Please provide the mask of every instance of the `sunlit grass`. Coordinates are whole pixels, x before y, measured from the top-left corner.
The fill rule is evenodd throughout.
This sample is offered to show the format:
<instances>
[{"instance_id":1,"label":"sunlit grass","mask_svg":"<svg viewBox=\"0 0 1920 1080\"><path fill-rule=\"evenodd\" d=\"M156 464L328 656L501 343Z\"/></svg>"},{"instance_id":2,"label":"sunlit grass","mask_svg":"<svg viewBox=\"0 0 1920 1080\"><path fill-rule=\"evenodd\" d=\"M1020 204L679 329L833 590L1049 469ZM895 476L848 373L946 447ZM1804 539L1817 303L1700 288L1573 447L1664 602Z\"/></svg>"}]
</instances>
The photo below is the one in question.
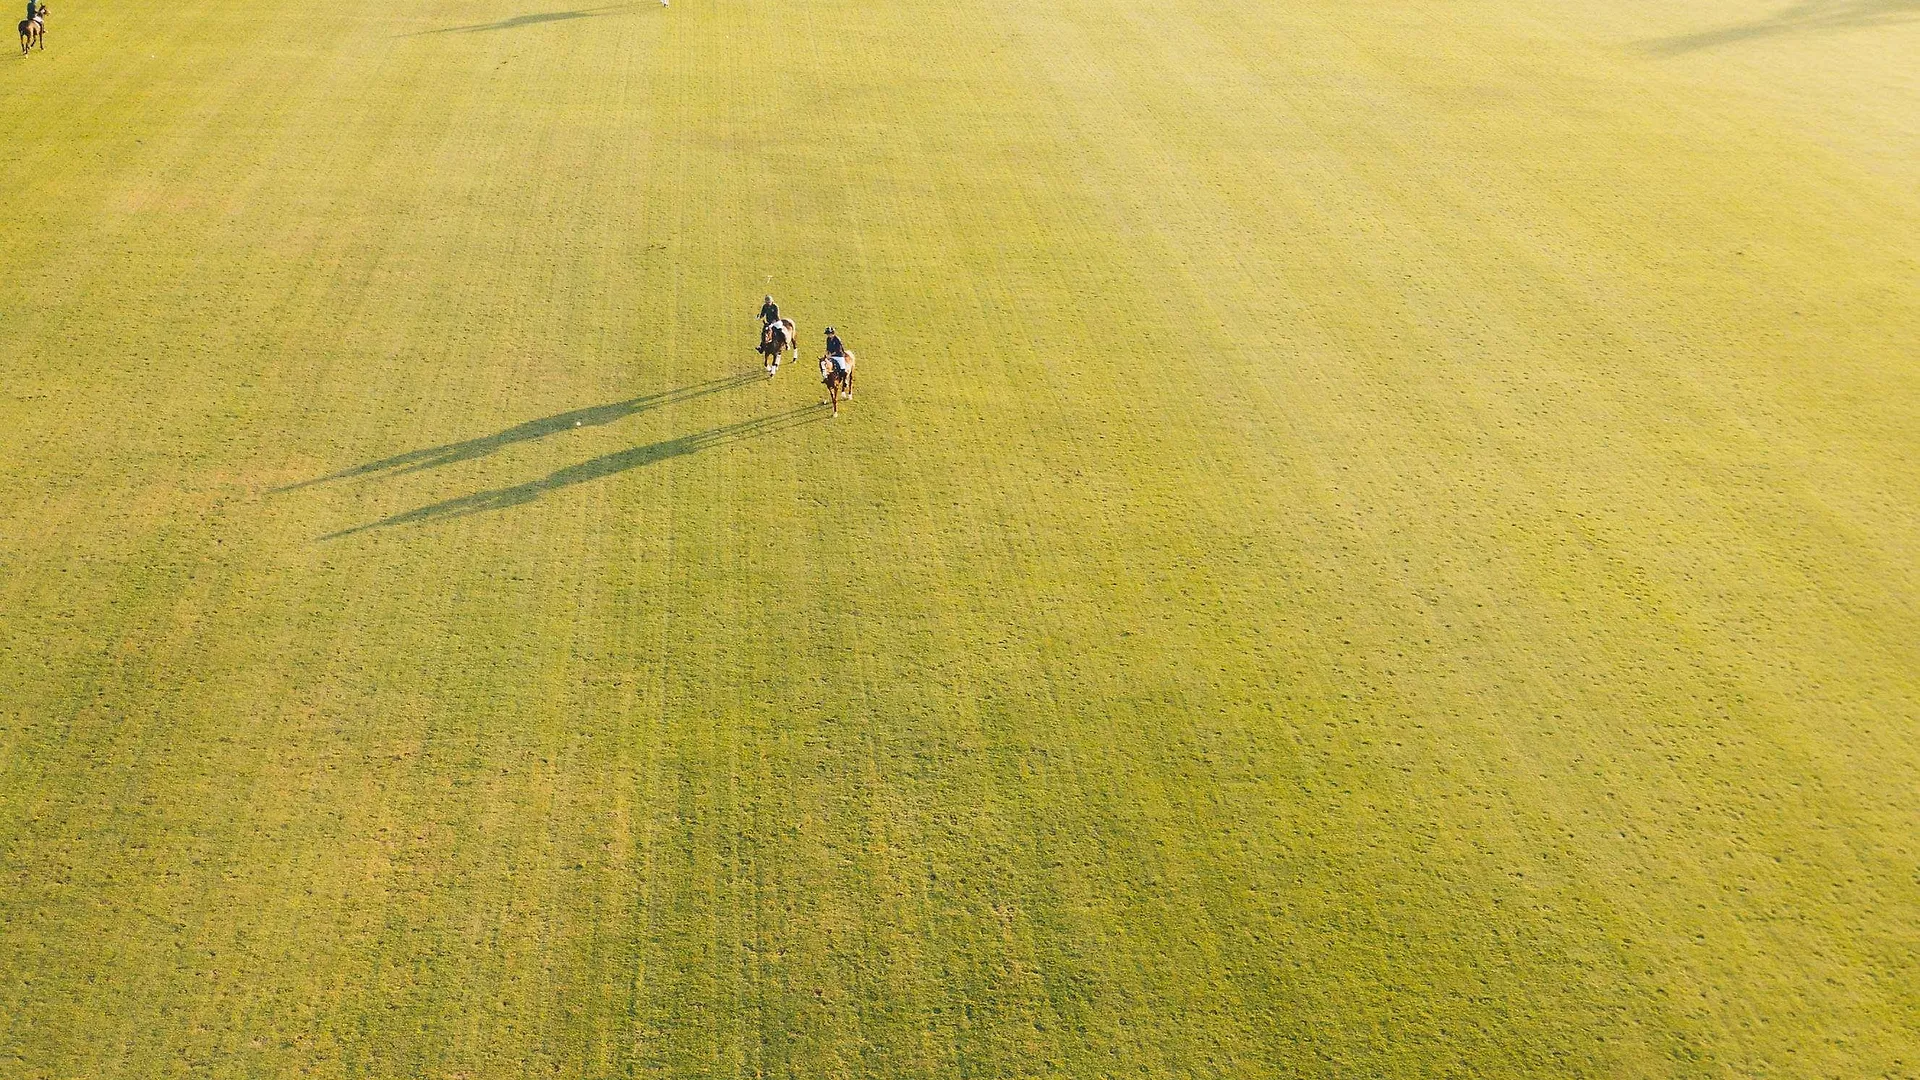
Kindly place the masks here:
<instances>
[{"instance_id":1,"label":"sunlit grass","mask_svg":"<svg viewBox=\"0 0 1920 1080\"><path fill-rule=\"evenodd\" d=\"M1920 746L1918 210L1897 145L1903 12L1666 10L1642 32L1615 6L1508 4L734 3L526 8L457 0L349 7L289 2L58 9L45 54L0 65L0 179L13 213L0 264L0 1076L1908 1076L1920 1058ZM771 381L758 377L753 314L772 291L812 352ZM810 363L831 323L862 358L857 398L829 420Z\"/></svg>"}]
</instances>

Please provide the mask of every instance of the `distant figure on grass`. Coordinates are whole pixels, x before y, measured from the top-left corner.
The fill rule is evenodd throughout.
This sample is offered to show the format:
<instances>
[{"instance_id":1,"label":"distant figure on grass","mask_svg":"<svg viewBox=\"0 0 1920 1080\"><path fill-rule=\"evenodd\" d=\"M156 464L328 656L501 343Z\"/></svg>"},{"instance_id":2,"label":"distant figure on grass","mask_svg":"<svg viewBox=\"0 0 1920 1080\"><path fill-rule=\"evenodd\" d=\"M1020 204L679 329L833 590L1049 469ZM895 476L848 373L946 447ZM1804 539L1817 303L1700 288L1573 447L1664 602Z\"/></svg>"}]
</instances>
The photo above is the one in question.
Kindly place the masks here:
<instances>
[{"instance_id":1,"label":"distant figure on grass","mask_svg":"<svg viewBox=\"0 0 1920 1080\"><path fill-rule=\"evenodd\" d=\"M797 355L797 332L791 320L777 319L763 328L763 337L758 351L765 359L765 374L771 379L777 372L783 352L790 349Z\"/></svg>"},{"instance_id":2,"label":"distant figure on grass","mask_svg":"<svg viewBox=\"0 0 1920 1080\"><path fill-rule=\"evenodd\" d=\"M833 415L837 416L841 397L851 398L856 360L853 354L847 351L834 328L828 327L825 331L827 339L827 350L820 362L823 383L827 386Z\"/></svg>"},{"instance_id":3,"label":"distant figure on grass","mask_svg":"<svg viewBox=\"0 0 1920 1080\"><path fill-rule=\"evenodd\" d=\"M23 56L36 44L44 51L45 19L47 8L35 0L27 0L27 17L19 23L19 31Z\"/></svg>"}]
</instances>

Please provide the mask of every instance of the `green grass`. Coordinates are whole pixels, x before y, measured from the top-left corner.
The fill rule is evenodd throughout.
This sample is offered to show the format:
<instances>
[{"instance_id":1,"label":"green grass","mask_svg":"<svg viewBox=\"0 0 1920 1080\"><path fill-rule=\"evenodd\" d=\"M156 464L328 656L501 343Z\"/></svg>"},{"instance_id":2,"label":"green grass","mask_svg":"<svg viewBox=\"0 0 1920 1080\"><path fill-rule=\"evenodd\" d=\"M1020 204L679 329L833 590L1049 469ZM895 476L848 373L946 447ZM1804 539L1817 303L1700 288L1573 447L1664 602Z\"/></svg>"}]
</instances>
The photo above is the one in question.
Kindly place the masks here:
<instances>
[{"instance_id":1,"label":"green grass","mask_svg":"<svg viewBox=\"0 0 1920 1080\"><path fill-rule=\"evenodd\" d=\"M1895 3L1120 0L685 0L580 9L474 0L355 3L55 4L46 53L0 63L0 476L0 1076L16 1077L1920 1076L1920 86L1920 11ZM858 398L828 421L807 364L752 382L752 311L772 290L812 344L830 321L862 358Z\"/></svg>"}]
</instances>

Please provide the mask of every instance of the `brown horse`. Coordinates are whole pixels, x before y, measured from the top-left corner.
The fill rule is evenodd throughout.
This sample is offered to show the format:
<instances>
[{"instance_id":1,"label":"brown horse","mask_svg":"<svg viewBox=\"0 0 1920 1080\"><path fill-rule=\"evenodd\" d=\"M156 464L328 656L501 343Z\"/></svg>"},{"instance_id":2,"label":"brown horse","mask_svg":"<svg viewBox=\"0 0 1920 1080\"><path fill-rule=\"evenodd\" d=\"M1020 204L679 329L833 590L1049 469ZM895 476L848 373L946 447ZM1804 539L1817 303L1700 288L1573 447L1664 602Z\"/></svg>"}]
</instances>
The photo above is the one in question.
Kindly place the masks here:
<instances>
[{"instance_id":1,"label":"brown horse","mask_svg":"<svg viewBox=\"0 0 1920 1080\"><path fill-rule=\"evenodd\" d=\"M37 13L35 18L21 21L18 25L23 56L27 55L32 47L36 45L43 51L45 33L44 18L47 13L47 8L43 5L36 9Z\"/></svg>"},{"instance_id":2,"label":"brown horse","mask_svg":"<svg viewBox=\"0 0 1920 1080\"><path fill-rule=\"evenodd\" d=\"M831 362L831 357L823 356L820 361L823 383L827 386L829 394L829 403L832 407L833 415L837 417L841 398L845 397L849 399L852 395L856 357L849 351L843 354L846 362L844 372Z\"/></svg>"},{"instance_id":3,"label":"brown horse","mask_svg":"<svg viewBox=\"0 0 1920 1080\"><path fill-rule=\"evenodd\" d=\"M758 348L759 353L764 359L766 377L771 378L777 373L783 352L790 349L797 355L797 331L792 320L782 318L764 327L762 340Z\"/></svg>"}]
</instances>

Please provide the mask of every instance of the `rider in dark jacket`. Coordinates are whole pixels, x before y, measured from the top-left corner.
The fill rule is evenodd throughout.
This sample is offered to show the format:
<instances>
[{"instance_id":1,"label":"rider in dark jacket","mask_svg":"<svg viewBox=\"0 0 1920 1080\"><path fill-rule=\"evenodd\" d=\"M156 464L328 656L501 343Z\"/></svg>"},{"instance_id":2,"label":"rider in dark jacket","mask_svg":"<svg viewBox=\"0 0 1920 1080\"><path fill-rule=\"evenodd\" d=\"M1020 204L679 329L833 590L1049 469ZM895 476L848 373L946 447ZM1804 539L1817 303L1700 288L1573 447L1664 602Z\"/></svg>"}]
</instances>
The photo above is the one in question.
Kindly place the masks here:
<instances>
[{"instance_id":1,"label":"rider in dark jacket","mask_svg":"<svg viewBox=\"0 0 1920 1080\"><path fill-rule=\"evenodd\" d=\"M763 324L763 344L770 340L771 329L780 319L778 307L771 296L767 295L764 299L759 314Z\"/></svg>"},{"instance_id":2,"label":"rider in dark jacket","mask_svg":"<svg viewBox=\"0 0 1920 1080\"><path fill-rule=\"evenodd\" d=\"M37 0L27 0L27 21L32 22L39 16L39 10Z\"/></svg>"},{"instance_id":3,"label":"rider in dark jacket","mask_svg":"<svg viewBox=\"0 0 1920 1080\"><path fill-rule=\"evenodd\" d=\"M827 354L831 357L843 357L845 352L844 346L834 329L830 327L826 329L827 345Z\"/></svg>"}]
</instances>

